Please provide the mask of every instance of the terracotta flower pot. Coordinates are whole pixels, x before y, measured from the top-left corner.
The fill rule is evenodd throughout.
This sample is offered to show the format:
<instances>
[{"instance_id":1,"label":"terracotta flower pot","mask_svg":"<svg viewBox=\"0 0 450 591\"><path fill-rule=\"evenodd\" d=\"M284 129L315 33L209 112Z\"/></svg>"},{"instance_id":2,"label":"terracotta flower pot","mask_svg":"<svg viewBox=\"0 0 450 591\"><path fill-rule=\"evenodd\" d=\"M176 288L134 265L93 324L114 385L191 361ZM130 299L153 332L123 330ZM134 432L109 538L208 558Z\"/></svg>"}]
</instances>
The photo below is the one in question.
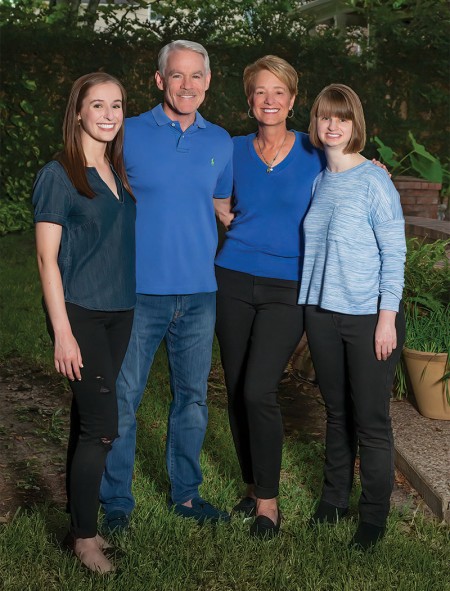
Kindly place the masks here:
<instances>
[{"instance_id":1,"label":"terracotta flower pot","mask_svg":"<svg viewBox=\"0 0 450 591\"><path fill-rule=\"evenodd\" d=\"M404 358L413 391L420 413L425 417L442 420L450 420L450 406L447 401L445 390L446 385L442 378L446 371L447 357L447 353L430 353L404 348L403 353Z\"/></svg>"}]
</instances>

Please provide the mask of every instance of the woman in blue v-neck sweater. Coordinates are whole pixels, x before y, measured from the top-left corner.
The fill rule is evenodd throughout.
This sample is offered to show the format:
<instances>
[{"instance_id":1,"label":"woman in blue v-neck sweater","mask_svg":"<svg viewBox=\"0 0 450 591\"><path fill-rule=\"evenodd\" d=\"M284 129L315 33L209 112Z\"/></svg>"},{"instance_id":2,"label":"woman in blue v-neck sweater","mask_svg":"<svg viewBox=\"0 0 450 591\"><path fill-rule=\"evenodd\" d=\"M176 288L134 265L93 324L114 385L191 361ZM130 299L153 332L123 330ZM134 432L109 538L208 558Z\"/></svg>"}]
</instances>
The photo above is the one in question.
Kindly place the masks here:
<instances>
[{"instance_id":1,"label":"woman in blue v-neck sweater","mask_svg":"<svg viewBox=\"0 0 450 591\"><path fill-rule=\"evenodd\" d=\"M232 200L221 200L216 205L218 217L229 228L222 248L216 258L216 275L218 283L216 330L219 342L228 395L229 420L243 479L247 486L244 498L235 507L233 511L256 517L251 526L250 533L261 538L278 534L282 516L277 505L281 464L283 433L282 417L277 400L277 390L283 371L303 332L303 307L297 304L303 255L302 223L310 202L313 180L324 167L323 153L310 144L308 135L287 129L287 118L293 115L292 109L297 93L298 74L284 59L269 55L258 60L244 70L244 87L249 106L249 116L256 119L258 131L247 136L234 138L234 186Z\"/></svg>"}]
</instances>

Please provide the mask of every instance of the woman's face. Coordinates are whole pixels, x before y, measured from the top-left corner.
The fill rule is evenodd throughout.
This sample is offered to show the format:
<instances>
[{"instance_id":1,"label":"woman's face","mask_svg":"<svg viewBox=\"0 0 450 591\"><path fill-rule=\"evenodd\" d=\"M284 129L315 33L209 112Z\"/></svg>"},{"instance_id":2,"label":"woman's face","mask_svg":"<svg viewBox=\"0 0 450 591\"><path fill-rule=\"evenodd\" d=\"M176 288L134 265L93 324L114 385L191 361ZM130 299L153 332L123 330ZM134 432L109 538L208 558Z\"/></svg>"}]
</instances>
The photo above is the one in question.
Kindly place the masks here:
<instances>
[{"instance_id":1,"label":"woman's face","mask_svg":"<svg viewBox=\"0 0 450 591\"><path fill-rule=\"evenodd\" d=\"M278 125L285 122L289 111L293 107L295 96L291 95L286 85L272 73L266 70L262 70L255 76L254 83L254 89L252 95L248 98L248 102L258 123L264 125Z\"/></svg>"},{"instance_id":2,"label":"woman's face","mask_svg":"<svg viewBox=\"0 0 450 591\"><path fill-rule=\"evenodd\" d=\"M353 127L353 122L349 119L333 116L321 116L317 118L317 134L324 147L344 150L349 143L352 137Z\"/></svg>"},{"instance_id":3,"label":"woman's face","mask_svg":"<svg viewBox=\"0 0 450 591\"><path fill-rule=\"evenodd\" d=\"M81 109L77 116L80 123L82 140L92 140L105 143L113 140L120 128L123 122L123 115L122 94L118 85L112 82L91 86L83 100Z\"/></svg>"}]
</instances>

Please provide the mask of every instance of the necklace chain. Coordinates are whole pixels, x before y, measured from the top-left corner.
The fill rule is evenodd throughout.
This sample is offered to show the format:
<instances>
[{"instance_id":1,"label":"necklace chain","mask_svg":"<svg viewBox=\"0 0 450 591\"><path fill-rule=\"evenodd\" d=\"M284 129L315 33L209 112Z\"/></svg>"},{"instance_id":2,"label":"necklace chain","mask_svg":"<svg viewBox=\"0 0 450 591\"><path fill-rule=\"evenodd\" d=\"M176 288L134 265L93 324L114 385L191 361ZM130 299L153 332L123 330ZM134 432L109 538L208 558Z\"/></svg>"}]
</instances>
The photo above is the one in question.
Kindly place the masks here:
<instances>
[{"instance_id":1,"label":"necklace chain","mask_svg":"<svg viewBox=\"0 0 450 591\"><path fill-rule=\"evenodd\" d=\"M258 136L258 134L256 134L256 138L258 147L263 161L267 166L266 173L270 174L273 170L273 165L277 158L281 150L285 144L288 136L288 132L287 130L283 141L280 147L273 158L270 162L267 161L264 156L261 147Z\"/></svg>"}]
</instances>

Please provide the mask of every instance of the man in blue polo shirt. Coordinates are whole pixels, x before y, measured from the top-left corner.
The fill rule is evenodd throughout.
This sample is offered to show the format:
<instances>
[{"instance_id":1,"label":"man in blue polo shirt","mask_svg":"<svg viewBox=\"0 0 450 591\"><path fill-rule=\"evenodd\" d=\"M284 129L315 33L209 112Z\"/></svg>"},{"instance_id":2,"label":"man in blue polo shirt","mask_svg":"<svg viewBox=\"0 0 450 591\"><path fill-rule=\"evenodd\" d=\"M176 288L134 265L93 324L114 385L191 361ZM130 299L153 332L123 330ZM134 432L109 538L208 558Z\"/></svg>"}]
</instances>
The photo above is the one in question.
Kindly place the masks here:
<instances>
[{"instance_id":1,"label":"man in blue polo shirt","mask_svg":"<svg viewBox=\"0 0 450 591\"><path fill-rule=\"evenodd\" d=\"M217 235L213 199L229 198L232 187L232 141L225 130L204 120L197 110L204 100L211 78L208 54L201 44L187 41L174 41L160 51L155 79L158 87L164 94L163 104L139 116L126 120L124 154L127 174L137 201L136 240L137 301L131 338L118 380L119 436L108 456L100 496L105 515L105 530L126 529L134 503L131 487L136 441L136 412L144 391L155 352L164 338L170 367L170 382L173 399L170 407L167 434L166 459L171 488L170 504L178 515L195 518L198 522L228 520L228 514L215 508L200 497L199 492L202 476L199 459L207 424L206 391L210 368L215 319L215 292L214 259L217 243Z\"/></svg>"}]
</instances>

